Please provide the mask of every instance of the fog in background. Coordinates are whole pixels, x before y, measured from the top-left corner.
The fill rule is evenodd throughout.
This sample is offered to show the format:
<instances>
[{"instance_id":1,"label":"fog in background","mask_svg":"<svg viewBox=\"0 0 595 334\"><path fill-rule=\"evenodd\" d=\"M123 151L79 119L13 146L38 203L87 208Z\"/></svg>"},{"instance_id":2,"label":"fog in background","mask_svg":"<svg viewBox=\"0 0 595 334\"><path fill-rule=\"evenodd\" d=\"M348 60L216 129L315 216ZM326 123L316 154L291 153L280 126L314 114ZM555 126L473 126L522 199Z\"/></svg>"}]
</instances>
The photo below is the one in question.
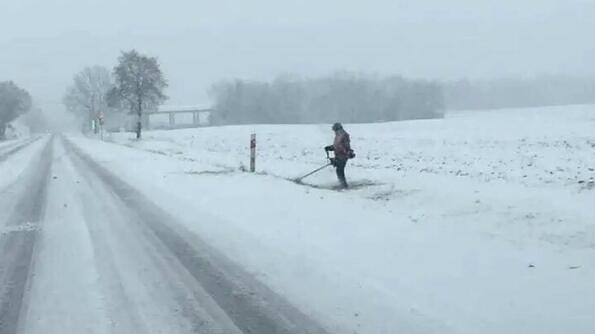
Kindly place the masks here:
<instances>
[{"instance_id":1,"label":"fog in background","mask_svg":"<svg viewBox=\"0 0 595 334\"><path fill-rule=\"evenodd\" d=\"M544 73L590 76L595 74L595 44L591 41L595 27L595 1L577 0L405 0L370 0L366 1L322 0L281 1L277 0L224 1L171 0L167 1L139 0L118 1L112 0L0 0L0 80L13 80L31 92L38 105L52 118L57 119L64 113L61 99L74 74L89 65L114 66L120 50L135 49L159 58L170 86L167 92L173 105L209 104L207 91L213 83L235 78L248 80L271 81L280 74L291 73L307 77L326 76L340 70L435 80L484 79L508 77L525 78Z\"/></svg>"}]
</instances>

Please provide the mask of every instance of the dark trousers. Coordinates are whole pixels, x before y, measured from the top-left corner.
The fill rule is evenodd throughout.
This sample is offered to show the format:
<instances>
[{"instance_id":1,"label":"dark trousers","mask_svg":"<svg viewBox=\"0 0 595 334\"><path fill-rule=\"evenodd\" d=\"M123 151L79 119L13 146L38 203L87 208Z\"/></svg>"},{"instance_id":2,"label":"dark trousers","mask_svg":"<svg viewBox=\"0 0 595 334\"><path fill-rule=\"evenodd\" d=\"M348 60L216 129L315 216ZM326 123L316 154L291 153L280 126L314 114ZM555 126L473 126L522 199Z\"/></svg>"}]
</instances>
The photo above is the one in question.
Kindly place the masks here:
<instances>
[{"instance_id":1,"label":"dark trousers","mask_svg":"<svg viewBox=\"0 0 595 334\"><path fill-rule=\"evenodd\" d=\"M335 162L336 172L338 179L341 184L342 187L347 188L348 186L345 175L345 168L347 163L347 159L336 159Z\"/></svg>"}]
</instances>

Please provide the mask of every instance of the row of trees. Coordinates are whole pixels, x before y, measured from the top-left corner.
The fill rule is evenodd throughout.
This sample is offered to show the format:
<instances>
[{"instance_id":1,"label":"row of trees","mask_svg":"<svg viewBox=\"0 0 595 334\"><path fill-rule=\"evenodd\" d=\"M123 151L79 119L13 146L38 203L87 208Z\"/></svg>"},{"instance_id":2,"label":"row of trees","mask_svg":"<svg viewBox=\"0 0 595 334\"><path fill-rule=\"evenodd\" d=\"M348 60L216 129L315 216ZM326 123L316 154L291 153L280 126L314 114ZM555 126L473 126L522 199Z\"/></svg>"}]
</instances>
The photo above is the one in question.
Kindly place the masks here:
<instances>
[{"instance_id":1,"label":"row of trees","mask_svg":"<svg viewBox=\"0 0 595 334\"><path fill-rule=\"evenodd\" d=\"M215 104L211 120L218 124L283 123L354 122L374 122L443 117L444 109L481 109L536 106L577 103L595 103L595 79L554 76L543 76L528 80L461 81L444 83L422 80L411 80L399 76L375 77L343 72L328 77L309 79L290 76L281 76L271 82L260 82L239 80L223 81L212 86L208 92ZM117 113L136 115L136 138L141 137L144 112L156 110L167 98L164 93L167 84L156 58L148 57L133 50L121 54L115 67L111 70L98 66L88 67L76 75L63 100L68 110L80 116L88 126L102 114L108 117ZM0 136L4 131L7 117L0 119ZM23 105L19 110L31 108L26 98L22 98Z\"/></svg>"},{"instance_id":2,"label":"row of trees","mask_svg":"<svg viewBox=\"0 0 595 334\"><path fill-rule=\"evenodd\" d=\"M239 80L221 82L212 86L209 92L215 103L215 113L213 120L220 124L275 123L288 123L345 122L373 122L442 117L444 105L441 87L435 82L419 80L411 80L400 77L377 78L349 73L339 73L330 77L315 79L304 79L286 76L278 78L272 82L251 82Z\"/></svg>"},{"instance_id":3,"label":"row of trees","mask_svg":"<svg viewBox=\"0 0 595 334\"><path fill-rule=\"evenodd\" d=\"M215 103L216 113L212 119L221 124L278 123L305 123L342 121L347 122L372 122L441 117L444 110L516 108L555 105L582 104L595 104L595 77L581 77L557 75L542 75L527 79L499 79L480 81L465 80L439 83L421 80L410 80L397 76L382 78L346 73L339 73L330 77L314 79L304 79L288 76L280 77L271 82L261 82L237 80L220 82L210 88L210 94Z\"/></svg>"},{"instance_id":4,"label":"row of trees","mask_svg":"<svg viewBox=\"0 0 595 334\"><path fill-rule=\"evenodd\" d=\"M143 113L157 109L160 104L168 98L164 93L167 83L161 70L157 58L147 56L133 50L128 52L123 52L118 59L118 63L111 72L106 68L99 66L87 67L74 76L73 83L68 89L63 98L63 102L68 110L81 118L89 129L94 120L100 121L102 115L108 117L117 113L128 113L136 116L136 137L140 140L142 133Z\"/></svg>"},{"instance_id":5,"label":"row of trees","mask_svg":"<svg viewBox=\"0 0 595 334\"><path fill-rule=\"evenodd\" d=\"M527 79L501 79L474 81L465 80L443 83L447 108L455 110L466 109L491 109L521 107L531 107L553 105L582 104L595 104L595 77L580 77L557 75L541 75Z\"/></svg>"},{"instance_id":6,"label":"row of trees","mask_svg":"<svg viewBox=\"0 0 595 334\"><path fill-rule=\"evenodd\" d=\"M6 137L6 130L10 122L11 122L27 112L32 108L32 99L30 95L26 90L21 88L11 81L6 81L4 82L0 82L0 140L4 140Z\"/></svg>"}]
</instances>

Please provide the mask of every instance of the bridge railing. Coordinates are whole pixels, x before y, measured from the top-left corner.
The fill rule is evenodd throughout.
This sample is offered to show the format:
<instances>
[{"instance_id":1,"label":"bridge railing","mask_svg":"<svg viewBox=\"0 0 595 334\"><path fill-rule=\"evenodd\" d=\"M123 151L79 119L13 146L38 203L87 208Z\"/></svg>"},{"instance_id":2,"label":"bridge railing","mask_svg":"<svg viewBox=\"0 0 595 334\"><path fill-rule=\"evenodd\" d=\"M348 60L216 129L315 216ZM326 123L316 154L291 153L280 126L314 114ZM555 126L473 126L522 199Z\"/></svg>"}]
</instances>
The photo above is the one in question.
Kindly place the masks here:
<instances>
[{"instance_id":1,"label":"bridge railing","mask_svg":"<svg viewBox=\"0 0 595 334\"><path fill-rule=\"evenodd\" d=\"M214 110L212 109L184 109L182 110L162 110L150 112L147 113L146 125L145 126L149 129L153 128L151 118L161 115L168 115L168 121L166 126L163 122L159 123L161 128L168 128L173 129L180 128L195 127L206 126L210 124L209 118ZM190 113L192 116L192 123L184 122L178 122L176 116L181 115L189 115ZM201 115L206 116L201 118Z\"/></svg>"}]
</instances>

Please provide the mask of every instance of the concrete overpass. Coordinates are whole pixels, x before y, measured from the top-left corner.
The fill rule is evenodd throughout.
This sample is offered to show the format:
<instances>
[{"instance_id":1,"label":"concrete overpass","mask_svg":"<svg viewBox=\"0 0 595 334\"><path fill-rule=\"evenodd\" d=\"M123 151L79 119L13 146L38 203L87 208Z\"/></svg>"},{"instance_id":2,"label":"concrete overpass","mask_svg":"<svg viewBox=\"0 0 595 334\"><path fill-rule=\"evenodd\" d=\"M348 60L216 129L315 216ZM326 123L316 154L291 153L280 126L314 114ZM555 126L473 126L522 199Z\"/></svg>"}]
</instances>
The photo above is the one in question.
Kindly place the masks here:
<instances>
[{"instance_id":1,"label":"concrete overpass","mask_svg":"<svg viewBox=\"0 0 595 334\"><path fill-rule=\"evenodd\" d=\"M163 106L156 111L146 113L145 128L150 129L173 129L206 126L210 125L210 118L214 110L212 108L208 108L196 106L185 106L181 107Z\"/></svg>"}]
</instances>

